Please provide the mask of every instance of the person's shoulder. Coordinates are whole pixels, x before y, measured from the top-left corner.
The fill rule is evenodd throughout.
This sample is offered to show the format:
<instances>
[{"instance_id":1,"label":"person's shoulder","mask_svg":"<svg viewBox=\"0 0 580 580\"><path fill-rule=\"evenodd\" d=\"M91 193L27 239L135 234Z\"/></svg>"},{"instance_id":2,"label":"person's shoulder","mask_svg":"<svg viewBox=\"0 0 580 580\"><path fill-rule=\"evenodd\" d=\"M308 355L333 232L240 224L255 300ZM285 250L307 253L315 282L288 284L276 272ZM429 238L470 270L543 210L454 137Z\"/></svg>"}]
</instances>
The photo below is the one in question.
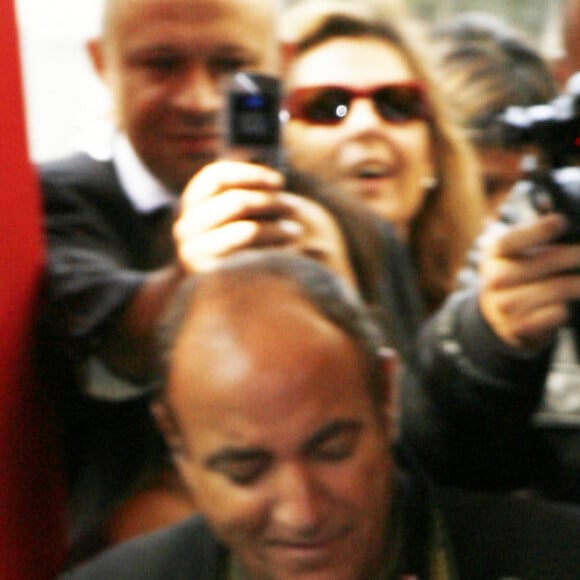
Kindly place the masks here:
<instances>
[{"instance_id":1,"label":"person's shoulder","mask_svg":"<svg viewBox=\"0 0 580 580\"><path fill-rule=\"evenodd\" d=\"M59 580L100 580L104 578L111 580L165 580L169 578L175 580L195 578L201 580L215 578L221 549L201 517L195 516L182 523L139 537L108 550L101 555L61 576Z\"/></svg>"},{"instance_id":2,"label":"person's shoulder","mask_svg":"<svg viewBox=\"0 0 580 580\"><path fill-rule=\"evenodd\" d=\"M126 197L118 178L113 162L109 160L98 160L85 153L76 153L67 157L44 162L38 165L38 173L45 206L48 213L59 212L64 208L82 206L108 208L114 215L118 210L119 204L125 204Z\"/></svg>"},{"instance_id":3,"label":"person's shoulder","mask_svg":"<svg viewBox=\"0 0 580 580\"><path fill-rule=\"evenodd\" d=\"M543 499L510 493L475 493L457 489L439 488L437 496L460 569L466 570L469 578L490 578L489 574L541 579L545 578L576 579L580 566L580 506L575 505L549 502Z\"/></svg>"},{"instance_id":4,"label":"person's shoulder","mask_svg":"<svg viewBox=\"0 0 580 580\"><path fill-rule=\"evenodd\" d=\"M108 173L113 171L113 163L109 160L98 160L83 152L78 152L62 158L42 162L38 166L38 170L42 181L67 182L85 179L89 179L96 174Z\"/></svg>"}]
</instances>

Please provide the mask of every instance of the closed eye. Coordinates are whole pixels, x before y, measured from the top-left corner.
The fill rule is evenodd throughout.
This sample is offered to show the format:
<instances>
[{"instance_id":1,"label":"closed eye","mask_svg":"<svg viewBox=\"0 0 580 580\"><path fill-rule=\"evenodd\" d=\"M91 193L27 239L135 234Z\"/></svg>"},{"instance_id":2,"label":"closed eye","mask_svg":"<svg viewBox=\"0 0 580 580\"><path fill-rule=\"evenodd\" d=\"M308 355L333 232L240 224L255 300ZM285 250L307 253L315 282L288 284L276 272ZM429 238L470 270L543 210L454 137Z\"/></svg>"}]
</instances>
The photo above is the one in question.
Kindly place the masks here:
<instances>
[{"instance_id":1,"label":"closed eye","mask_svg":"<svg viewBox=\"0 0 580 580\"><path fill-rule=\"evenodd\" d=\"M227 449L221 452L217 455L210 457L206 463L211 470L222 475L231 482L241 486L245 486L250 485L258 480L267 470L271 462L269 455L261 451L231 450Z\"/></svg>"},{"instance_id":2,"label":"closed eye","mask_svg":"<svg viewBox=\"0 0 580 580\"><path fill-rule=\"evenodd\" d=\"M333 463L338 462L353 455L359 442L362 425L357 422L352 421L335 423L320 433L308 443L307 450L307 454L311 457L316 460Z\"/></svg>"}]
</instances>

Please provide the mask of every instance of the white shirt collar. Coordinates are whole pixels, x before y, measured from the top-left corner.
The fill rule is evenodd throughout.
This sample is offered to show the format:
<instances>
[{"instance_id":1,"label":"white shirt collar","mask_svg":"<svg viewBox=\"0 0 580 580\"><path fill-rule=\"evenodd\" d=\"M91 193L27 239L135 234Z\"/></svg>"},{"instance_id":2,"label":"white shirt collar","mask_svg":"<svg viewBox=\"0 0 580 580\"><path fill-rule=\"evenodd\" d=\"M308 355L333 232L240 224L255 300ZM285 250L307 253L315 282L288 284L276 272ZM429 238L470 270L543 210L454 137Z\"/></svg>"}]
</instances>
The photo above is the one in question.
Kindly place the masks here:
<instances>
[{"instance_id":1,"label":"white shirt collar","mask_svg":"<svg viewBox=\"0 0 580 580\"><path fill-rule=\"evenodd\" d=\"M148 170L139 157L125 134L117 134L113 142L112 159L121 184L128 198L139 213L149 213L167 206L174 205L177 199L176 195L167 188Z\"/></svg>"}]
</instances>

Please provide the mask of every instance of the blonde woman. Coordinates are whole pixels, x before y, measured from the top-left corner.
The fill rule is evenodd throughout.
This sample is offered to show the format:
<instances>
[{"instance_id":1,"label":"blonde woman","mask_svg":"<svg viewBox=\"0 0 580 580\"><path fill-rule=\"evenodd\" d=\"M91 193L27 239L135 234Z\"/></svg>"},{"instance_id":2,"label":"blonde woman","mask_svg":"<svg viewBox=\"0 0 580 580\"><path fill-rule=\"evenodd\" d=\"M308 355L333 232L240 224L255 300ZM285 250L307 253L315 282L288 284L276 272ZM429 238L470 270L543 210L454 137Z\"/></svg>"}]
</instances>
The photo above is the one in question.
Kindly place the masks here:
<instances>
[{"instance_id":1,"label":"blonde woman","mask_svg":"<svg viewBox=\"0 0 580 580\"><path fill-rule=\"evenodd\" d=\"M299 170L313 173L337 185L394 225L400 238L407 243L412 256L425 305L428 311L436 309L452 288L456 274L482 223L483 209L482 189L474 153L460 129L453 123L430 72L430 62L420 48L418 31L408 24L400 9L386 9L375 3L315 0L295 5L283 14L281 32L286 55L285 72L287 121L284 132L285 144L290 164Z\"/></svg>"}]
</instances>

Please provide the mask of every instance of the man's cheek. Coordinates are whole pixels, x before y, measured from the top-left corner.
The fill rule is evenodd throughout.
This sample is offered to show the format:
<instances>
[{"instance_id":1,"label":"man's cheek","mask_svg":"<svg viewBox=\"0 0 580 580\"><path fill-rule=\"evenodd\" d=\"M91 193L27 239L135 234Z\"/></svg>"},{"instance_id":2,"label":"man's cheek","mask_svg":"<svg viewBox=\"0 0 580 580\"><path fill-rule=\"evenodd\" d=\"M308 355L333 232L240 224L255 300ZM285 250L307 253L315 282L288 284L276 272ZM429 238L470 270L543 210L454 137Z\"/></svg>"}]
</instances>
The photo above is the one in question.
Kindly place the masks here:
<instances>
[{"instance_id":1,"label":"man's cheek","mask_svg":"<svg viewBox=\"0 0 580 580\"><path fill-rule=\"evenodd\" d=\"M265 502L249 490L232 484L220 475L212 475L193 482L196 500L200 510L208 515L212 520L221 525L234 526L252 526L254 522L259 520L266 509Z\"/></svg>"}]
</instances>

